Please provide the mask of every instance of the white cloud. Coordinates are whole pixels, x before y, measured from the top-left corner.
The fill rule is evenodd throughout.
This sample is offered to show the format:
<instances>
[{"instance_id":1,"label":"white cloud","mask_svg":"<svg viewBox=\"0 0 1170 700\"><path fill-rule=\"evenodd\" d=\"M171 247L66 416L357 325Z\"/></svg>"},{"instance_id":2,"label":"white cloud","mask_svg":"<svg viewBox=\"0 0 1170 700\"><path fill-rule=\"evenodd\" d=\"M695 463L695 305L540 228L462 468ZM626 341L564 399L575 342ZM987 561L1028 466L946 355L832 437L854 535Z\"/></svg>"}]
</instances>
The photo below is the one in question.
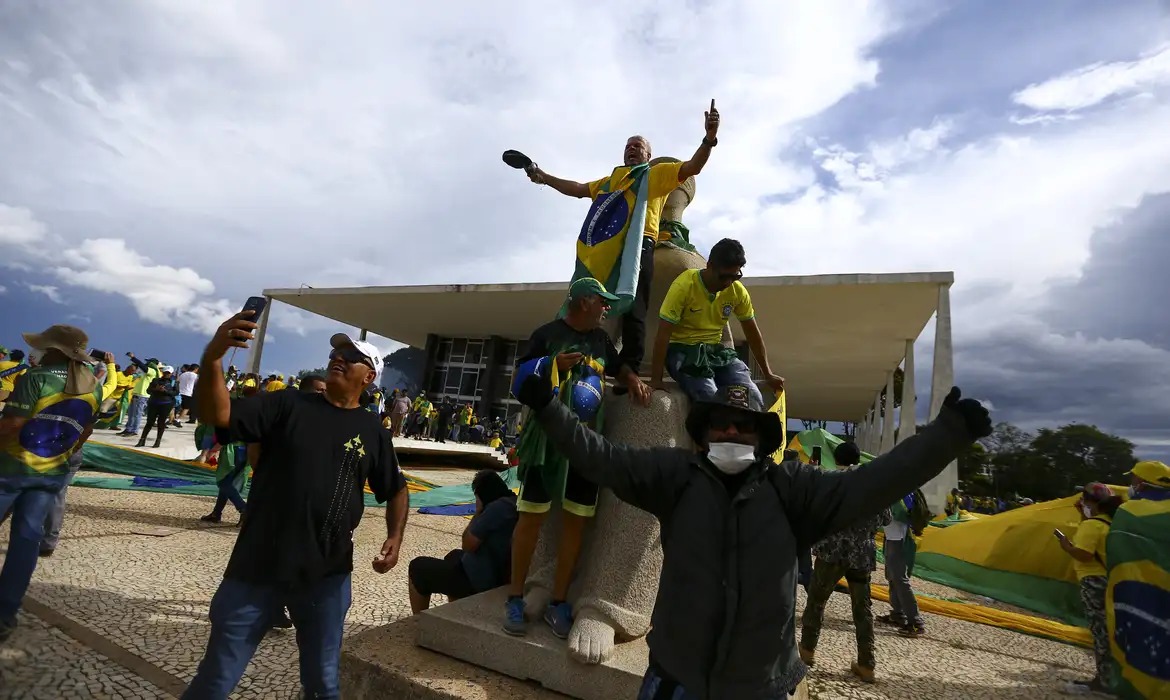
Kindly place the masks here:
<instances>
[{"instance_id":1,"label":"white cloud","mask_svg":"<svg viewBox=\"0 0 1170 700\"><path fill-rule=\"evenodd\" d=\"M211 297L215 290L214 284L190 268L178 268L155 263L148 258L128 248L125 241L116 239L86 239L78 246L64 251L57 260L62 262L51 270L62 281L71 285L102 292L121 294L132 302L140 318L148 321L209 334L213 332L225 318L238 310L225 300Z\"/></svg>"},{"instance_id":2,"label":"white cloud","mask_svg":"<svg viewBox=\"0 0 1170 700\"><path fill-rule=\"evenodd\" d=\"M43 224L35 219L31 211L26 208L8 206L0 202L0 245L18 247L24 247L38 242L45 236L45 228Z\"/></svg>"},{"instance_id":3,"label":"white cloud","mask_svg":"<svg viewBox=\"0 0 1170 700\"><path fill-rule=\"evenodd\" d=\"M1128 62L1096 63L1040 81L1023 77L997 95L982 94L910 126L851 109L890 88L874 51L908 24L929 32L910 9L923 3L786 3L752 0L666 5L648 0L598 0L587 5L519 0L502 13L494 6L343 4L337 8L256 1L225 6L202 3L119 4L107 13L81 16L46 4L52 30L17 32L38 39L0 60L23 67L1 74L0 186L10 207L0 207L0 244L74 252L48 266L55 284L130 296L141 319L205 332L239 305L224 302L275 287L563 280L571 273L574 238L586 205L533 185L498 161L501 150L519 147L559 177L590 180L609 171L629 133L645 133L659 155L689 156L700 138L702 113L713 96L724 117L718 145L685 218L701 248L726 235L745 241L752 275L953 269L957 301L970 286L995 283L1003 293L955 306L955 335L959 345L991 328L1029 320L1054 280L1077 276L1087 256L1090 233L1145 194L1170 189L1170 105L1162 91L1170 49L1162 47ZM277 304L269 323L288 348L348 328ZM23 254L1 264L49 263ZM1009 97L1016 113L994 114ZM51 236L28 210L53 223Z\"/></svg>"},{"instance_id":4,"label":"white cloud","mask_svg":"<svg viewBox=\"0 0 1170 700\"><path fill-rule=\"evenodd\" d=\"M32 292L42 294L51 301L58 304L64 304L65 302L56 286L49 285L27 284L27 288Z\"/></svg>"},{"instance_id":5,"label":"white cloud","mask_svg":"<svg viewBox=\"0 0 1170 700\"><path fill-rule=\"evenodd\" d=\"M4 294L7 293L7 289L4 285L0 285L0 294Z\"/></svg>"},{"instance_id":6,"label":"white cloud","mask_svg":"<svg viewBox=\"0 0 1170 700\"><path fill-rule=\"evenodd\" d=\"M1041 111L1056 110L1074 111L1097 105L1112 97L1137 93L1170 83L1170 44L1166 44L1136 60L1092 64L1037 84L1030 85L1011 96L1015 103Z\"/></svg>"}]
</instances>

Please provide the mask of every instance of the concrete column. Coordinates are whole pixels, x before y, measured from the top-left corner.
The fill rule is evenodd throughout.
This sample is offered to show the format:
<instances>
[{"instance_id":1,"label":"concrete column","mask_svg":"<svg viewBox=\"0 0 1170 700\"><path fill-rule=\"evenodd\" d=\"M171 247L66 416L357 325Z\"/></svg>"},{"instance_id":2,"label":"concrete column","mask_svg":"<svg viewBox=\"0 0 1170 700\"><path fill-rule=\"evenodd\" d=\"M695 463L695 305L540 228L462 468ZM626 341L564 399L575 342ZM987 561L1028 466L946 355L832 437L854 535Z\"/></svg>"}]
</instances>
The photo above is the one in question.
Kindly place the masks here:
<instances>
[{"instance_id":1,"label":"concrete column","mask_svg":"<svg viewBox=\"0 0 1170 700\"><path fill-rule=\"evenodd\" d=\"M949 290L947 285L939 285L932 376L932 387L929 420L933 420L941 408L943 401L953 385L953 353Z\"/></svg>"},{"instance_id":2,"label":"concrete column","mask_svg":"<svg viewBox=\"0 0 1170 700\"><path fill-rule=\"evenodd\" d=\"M898 443L915 434L916 430L916 405L914 371L914 339L907 339L906 344L905 357L903 366L904 374L904 382L902 392L897 439Z\"/></svg>"},{"instance_id":3,"label":"concrete column","mask_svg":"<svg viewBox=\"0 0 1170 700\"><path fill-rule=\"evenodd\" d=\"M939 285L934 349L930 411L929 420L934 420L941 408L943 401L953 385L953 352L949 289L948 285ZM924 486L923 491L932 510L941 513L945 505L946 494L952 489L958 486L957 463L952 461L939 475Z\"/></svg>"},{"instance_id":4,"label":"concrete column","mask_svg":"<svg viewBox=\"0 0 1170 700\"><path fill-rule=\"evenodd\" d=\"M266 296L267 303L262 313L258 323L258 327L256 335L252 342L252 346L248 364L247 373L260 374L261 360L267 325L272 306L272 298Z\"/></svg>"},{"instance_id":5,"label":"concrete column","mask_svg":"<svg viewBox=\"0 0 1170 700\"><path fill-rule=\"evenodd\" d=\"M885 413L883 417L883 427L881 441L880 452L884 454L894 447L895 434L894 380L894 372L890 371L887 375L886 392Z\"/></svg>"},{"instance_id":6,"label":"concrete column","mask_svg":"<svg viewBox=\"0 0 1170 700\"><path fill-rule=\"evenodd\" d=\"M359 339L359 340L363 341L367 341L368 330L364 328L360 330Z\"/></svg>"},{"instance_id":7,"label":"concrete column","mask_svg":"<svg viewBox=\"0 0 1170 700\"><path fill-rule=\"evenodd\" d=\"M502 337L494 335L488 338L485 344L484 365L480 372L486 372L481 396L476 407L478 415L490 416L493 403L506 397L509 387L498 386L499 365L501 364L505 341Z\"/></svg>"},{"instance_id":8,"label":"concrete column","mask_svg":"<svg viewBox=\"0 0 1170 700\"><path fill-rule=\"evenodd\" d=\"M428 333L424 349L425 355L423 374L421 381L421 390L430 393L429 388L432 376L435 370L437 351L441 338L434 333Z\"/></svg>"},{"instance_id":9,"label":"concrete column","mask_svg":"<svg viewBox=\"0 0 1170 700\"><path fill-rule=\"evenodd\" d=\"M872 425L872 430L870 436L870 452L875 455L880 454L883 425L881 412L880 391L875 397L872 410L873 414Z\"/></svg>"},{"instance_id":10,"label":"concrete column","mask_svg":"<svg viewBox=\"0 0 1170 700\"><path fill-rule=\"evenodd\" d=\"M870 415L868 409L867 409L859 424L859 428L860 438L858 442L859 448L864 452L868 452L869 437L870 429Z\"/></svg>"},{"instance_id":11,"label":"concrete column","mask_svg":"<svg viewBox=\"0 0 1170 700\"><path fill-rule=\"evenodd\" d=\"M864 451L866 423L867 416L864 415L858 419L856 423L854 441L858 448Z\"/></svg>"}]
</instances>

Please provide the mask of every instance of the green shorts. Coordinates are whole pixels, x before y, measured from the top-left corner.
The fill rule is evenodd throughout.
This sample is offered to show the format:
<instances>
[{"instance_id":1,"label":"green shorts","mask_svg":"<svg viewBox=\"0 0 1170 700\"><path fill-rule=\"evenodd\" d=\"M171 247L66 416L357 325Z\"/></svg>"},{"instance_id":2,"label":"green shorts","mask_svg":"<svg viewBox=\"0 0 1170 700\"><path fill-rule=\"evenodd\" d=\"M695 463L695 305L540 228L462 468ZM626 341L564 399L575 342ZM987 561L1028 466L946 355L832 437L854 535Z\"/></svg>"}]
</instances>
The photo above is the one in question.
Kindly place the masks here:
<instances>
[{"instance_id":1,"label":"green shorts","mask_svg":"<svg viewBox=\"0 0 1170 700\"><path fill-rule=\"evenodd\" d=\"M565 511L581 517L590 518L595 515L599 494L599 487L586 479L570 466L566 478L564 492L561 498L562 506ZM517 512L546 514L551 508L552 498L544 484L540 468L534 467L526 470L520 489L517 504Z\"/></svg>"}]
</instances>

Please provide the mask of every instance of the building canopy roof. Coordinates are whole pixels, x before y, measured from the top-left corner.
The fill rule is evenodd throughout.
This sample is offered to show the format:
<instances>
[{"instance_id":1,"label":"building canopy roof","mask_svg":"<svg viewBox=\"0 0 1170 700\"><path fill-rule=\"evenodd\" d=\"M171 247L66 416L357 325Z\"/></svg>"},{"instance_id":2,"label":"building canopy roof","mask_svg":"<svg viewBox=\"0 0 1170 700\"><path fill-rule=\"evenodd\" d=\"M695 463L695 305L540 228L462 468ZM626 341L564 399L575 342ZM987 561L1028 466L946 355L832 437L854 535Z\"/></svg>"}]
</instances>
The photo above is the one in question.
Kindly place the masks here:
<instances>
[{"instance_id":1,"label":"building canopy roof","mask_svg":"<svg viewBox=\"0 0 1170 700\"><path fill-rule=\"evenodd\" d=\"M906 339L916 339L936 310L939 287L953 283L951 272L757 277L743 279L751 295L772 368L787 379L789 416L827 420L855 420L861 417L884 385L887 372L897 367L904 356ZM536 283L528 284L497 284L278 289L264 291L268 296L298 308L417 347L424 347L428 333L446 337L487 337L495 335L511 339L526 339L533 329L554 317L564 298L568 283ZM652 347L656 322L651 319L647 329L647 348ZM742 340L742 330L733 322L732 335Z\"/></svg>"}]
</instances>

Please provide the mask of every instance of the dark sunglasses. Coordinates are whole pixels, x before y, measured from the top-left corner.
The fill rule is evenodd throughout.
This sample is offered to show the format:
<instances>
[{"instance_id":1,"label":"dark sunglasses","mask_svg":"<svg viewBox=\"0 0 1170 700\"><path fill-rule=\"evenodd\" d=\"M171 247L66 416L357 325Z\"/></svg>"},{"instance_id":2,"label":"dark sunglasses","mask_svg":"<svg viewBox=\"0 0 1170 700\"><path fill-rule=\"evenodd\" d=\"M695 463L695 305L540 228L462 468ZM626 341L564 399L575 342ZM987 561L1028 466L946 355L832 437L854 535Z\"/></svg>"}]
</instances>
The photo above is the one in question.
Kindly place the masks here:
<instances>
[{"instance_id":1,"label":"dark sunglasses","mask_svg":"<svg viewBox=\"0 0 1170 700\"><path fill-rule=\"evenodd\" d=\"M373 369L372 363L367 357L354 347L345 347L341 348L336 348L332 350L329 356L329 360L339 359L349 364L363 364Z\"/></svg>"},{"instance_id":2,"label":"dark sunglasses","mask_svg":"<svg viewBox=\"0 0 1170 700\"><path fill-rule=\"evenodd\" d=\"M734 272L720 272L717 277L721 282L734 282L742 279L743 275L742 270L738 270Z\"/></svg>"},{"instance_id":3,"label":"dark sunglasses","mask_svg":"<svg viewBox=\"0 0 1170 700\"><path fill-rule=\"evenodd\" d=\"M725 431L733 425L737 432L743 434L752 434L756 432L756 417L736 411L717 410L710 415L709 422L710 429L721 431Z\"/></svg>"}]
</instances>

